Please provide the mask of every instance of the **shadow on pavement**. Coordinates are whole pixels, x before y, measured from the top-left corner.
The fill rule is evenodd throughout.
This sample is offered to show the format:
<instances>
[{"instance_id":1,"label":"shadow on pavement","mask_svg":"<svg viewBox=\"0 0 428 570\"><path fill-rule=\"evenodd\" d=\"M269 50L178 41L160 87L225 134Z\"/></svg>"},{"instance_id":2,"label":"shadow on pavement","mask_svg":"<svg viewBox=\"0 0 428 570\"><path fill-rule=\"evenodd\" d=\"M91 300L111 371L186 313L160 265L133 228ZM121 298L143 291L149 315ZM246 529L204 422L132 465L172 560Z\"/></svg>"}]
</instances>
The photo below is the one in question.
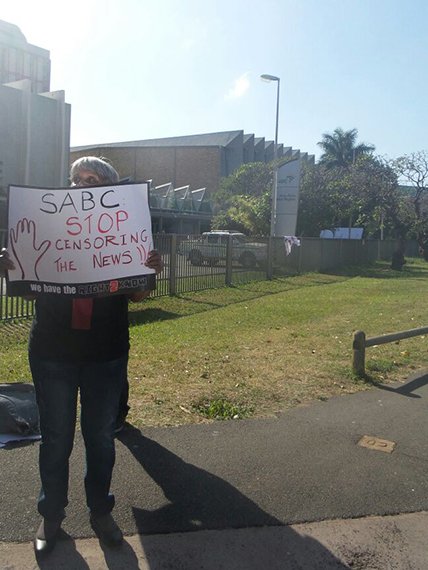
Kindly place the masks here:
<instances>
[{"instance_id":1,"label":"shadow on pavement","mask_svg":"<svg viewBox=\"0 0 428 570\"><path fill-rule=\"evenodd\" d=\"M421 398L421 396L413 393L413 391L418 389L428 384L428 374L425 374L412 380L397 388L382 384L377 386L379 389L391 392L413 398Z\"/></svg>"},{"instance_id":2,"label":"shadow on pavement","mask_svg":"<svg viewBox=\"0 0 428 570\"><path fill-rule=\"evenodd\" d=\"M142 545L150 567L159 568L159 549L151 548L151 534L184 533L191 531L235 529L250 529L257 534L257 526L261 531L268 526L277 537L274 550L278 566L272 566L272 561L247 560L241 568L282 568L286 559L288 568L348 568L315 539L299 534L265 511L226 481L202 469L184 461L179 457L155 441L143 436L139 430L128 425L128 429L118 437L152 479L159 485L169 503L153 511L133 507L133 513ZM205 559L206 565L200 565L204 556L208 556L209 548L204 555L204 550L195 549L193 565L183 566L179 559L179 550L170 549L168 560L162 559L163 564L167 563L170 568L215 568L219 561ZM239 545L241 556L245 557L244 550L253 551L258 539L249 542L244 535ZM223 557L227 555L228 550L224 544L217 544L215 553L223 552ZM225 565L216 567L232 568L236 566L224 560ZM218 542L225 533L214 533ZM272 556L273 552L268 552L265 545L265 556ZM196 539L202 535L192 535Z\"/></svg>"},{"instance_id":3,"label":"shadow on pavement","mask_svg":"<svg viewBox=\"0 0 428 570\"><path fill-rule=\"evenodd\" d=\"M77 551L74 539L62 530L62 534L54 550L47 555L36 557L38 567L42 570L90 570L93 568L101 568L98 558L97 550L93 549L92 554L96 558L91 560L91 557L87 560ZM110 570L124 569L129 570L139 570L140 567L137 556L130 544L124 541L120 548L107 548L99 541L99 548L103 553L106 567ZM94 566L94 560L96 560L96 566Z\"/></svg>"},{"instance_id":4,"label":"shadow on pavement","mask_svg":"<svg viewBox=\"0 0 428 570\"><path fill-rule=\"evenodd\" d=\"M125 541L124 541L120 548L113 548L105 547L100 541L100 547L103 552L107 568L110 570L120 569L133 570L139 570L140 568L137 556L131 546Z\"/></svg>"},{"instance_id":5,"label":"shadow on pavement","mask_svg":"<svg viewBox=\"0 0 428 570\"><path fill-rule=\"evenodd\" d=\"M36 558L38 566L41 570L57 570L69 568L73 568L73 570L90 570L90 567L82 556L77 550L75 540L62 529L61 534L59 538L57 547L47 556L37 556Z\"/></svg>"}]
</instances>

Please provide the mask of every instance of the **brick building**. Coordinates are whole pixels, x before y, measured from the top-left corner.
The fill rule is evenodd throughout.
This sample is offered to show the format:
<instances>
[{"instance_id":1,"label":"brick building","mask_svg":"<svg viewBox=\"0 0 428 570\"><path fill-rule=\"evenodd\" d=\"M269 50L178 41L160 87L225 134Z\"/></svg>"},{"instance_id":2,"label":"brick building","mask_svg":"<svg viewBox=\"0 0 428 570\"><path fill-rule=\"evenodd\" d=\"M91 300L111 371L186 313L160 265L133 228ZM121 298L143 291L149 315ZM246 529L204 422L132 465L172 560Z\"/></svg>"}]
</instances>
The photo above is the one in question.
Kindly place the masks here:
<instances>
[{"instance_id":1,"label":"brick building","mask_svg":"<svg viewBox=\"0 0 428 570\"><path fill-rule=\"evenodd\" d=\"M88 155L103 156L111 160L121 176L136 180L152 180L152 187L173 187L182 193L183 188L188 188L188 193L205 191L205 204L209 199L210 194L218 189L222 177L227 177L243 164L256 161L269 162L274 159L274 142L238 130L224 132L155 139L72 147L70 153L72 160ZM186 233L196 233L209 229L210 217L208 208L194 209L190 212L182 209L175 212L173 208L159 208L152 204L153 223L155 231ZM305 160L314 161L314 157L279 143L276 156L287 158L299 156Z\"/></svg>"}]
</instances>

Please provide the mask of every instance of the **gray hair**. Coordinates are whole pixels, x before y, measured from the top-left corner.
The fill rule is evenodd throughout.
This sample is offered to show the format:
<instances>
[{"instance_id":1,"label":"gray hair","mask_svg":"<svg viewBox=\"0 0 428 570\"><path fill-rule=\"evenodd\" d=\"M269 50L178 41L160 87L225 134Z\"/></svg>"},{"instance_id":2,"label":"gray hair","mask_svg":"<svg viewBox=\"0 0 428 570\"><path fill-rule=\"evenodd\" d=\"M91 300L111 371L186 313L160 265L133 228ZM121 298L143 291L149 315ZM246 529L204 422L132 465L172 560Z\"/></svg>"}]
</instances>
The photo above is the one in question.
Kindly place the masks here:
<instances>
[{"instance_id":1,"label":"gray hair","mask_svg":"<svg viewBox=\"0 0 428 570\"><path fill-rule=\"evenodd\" d=\"M88 170L97 174L101 179L103 183L115 183L119 181L119 175L115 168L110 164L108 160L103 157L88 156L84 156L73 162L70 168L70 177L71 181L81 170Z\"/></svg>"}]
</instances>

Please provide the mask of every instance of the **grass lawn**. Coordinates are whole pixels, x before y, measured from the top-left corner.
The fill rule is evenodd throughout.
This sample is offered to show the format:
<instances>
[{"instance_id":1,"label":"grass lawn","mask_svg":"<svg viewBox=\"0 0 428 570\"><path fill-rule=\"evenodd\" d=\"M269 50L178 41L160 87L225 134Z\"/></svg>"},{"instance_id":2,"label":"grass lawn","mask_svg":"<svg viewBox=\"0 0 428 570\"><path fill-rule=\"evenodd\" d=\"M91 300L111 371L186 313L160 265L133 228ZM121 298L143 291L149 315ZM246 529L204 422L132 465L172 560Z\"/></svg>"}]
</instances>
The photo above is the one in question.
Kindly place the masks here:
<instances>
[{"instance_id":1,"label":"grass lawn","mask_svg":"<svg viewBox=\"0 0 428 570\"><path fill-rule=\"evenodd\" d=\"M406 379L412 371L428 366L428 348L426 339L422 336L366 349L367 379L356 379L351 373L352 337L354 330L363 330L368 337L428 325L428 305L424 300L423 292L428 282L428 263L421 260L409 260L402 272L391 271L386 261L367 267L353 268L332 274L309 274L171 297L156 298L130 306L131 342L129 373L131 388L131 423L140 427L150 425L174 425L207 421L211 418L267 417L285 409L316 399L324 400L332 396L366 389L377 383ZM29 322L0 324L0 356L1 382L30 381L26 349Z\"/></svg>"}]
</instances>

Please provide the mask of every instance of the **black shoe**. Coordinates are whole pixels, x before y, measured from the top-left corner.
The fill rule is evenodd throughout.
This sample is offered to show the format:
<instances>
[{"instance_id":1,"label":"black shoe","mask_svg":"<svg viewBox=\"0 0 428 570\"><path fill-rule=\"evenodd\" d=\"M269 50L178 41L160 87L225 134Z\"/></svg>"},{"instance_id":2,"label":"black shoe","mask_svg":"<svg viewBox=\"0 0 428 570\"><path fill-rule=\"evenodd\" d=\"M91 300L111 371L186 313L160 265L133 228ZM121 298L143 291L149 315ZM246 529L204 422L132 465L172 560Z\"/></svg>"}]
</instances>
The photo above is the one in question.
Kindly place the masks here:
<instances>
[{"instance_id":1,"label":"black shoe","mask_svg":"<svg viewBox=\"0 0 428 570\"><path fill-rule=\"evenodd\" d=\"M41 523L37 531L34 541L34 549L36 554L46 554L52 551L56 543L57 538L61 527L62 519L47 519L43 518Z\"/></svg>"},{"instance_id":2,"label":"black shoe","mask_svg":"<svg viewBox=\"0 0 428 570\"><path fill-rule=\"evenodd\" d=\"M91 514L90 519L91 526L100 540L107 546L120 546L123 540L123 534L110 513L103 515L98 515Z\"/></svg>"}]
</instances>

